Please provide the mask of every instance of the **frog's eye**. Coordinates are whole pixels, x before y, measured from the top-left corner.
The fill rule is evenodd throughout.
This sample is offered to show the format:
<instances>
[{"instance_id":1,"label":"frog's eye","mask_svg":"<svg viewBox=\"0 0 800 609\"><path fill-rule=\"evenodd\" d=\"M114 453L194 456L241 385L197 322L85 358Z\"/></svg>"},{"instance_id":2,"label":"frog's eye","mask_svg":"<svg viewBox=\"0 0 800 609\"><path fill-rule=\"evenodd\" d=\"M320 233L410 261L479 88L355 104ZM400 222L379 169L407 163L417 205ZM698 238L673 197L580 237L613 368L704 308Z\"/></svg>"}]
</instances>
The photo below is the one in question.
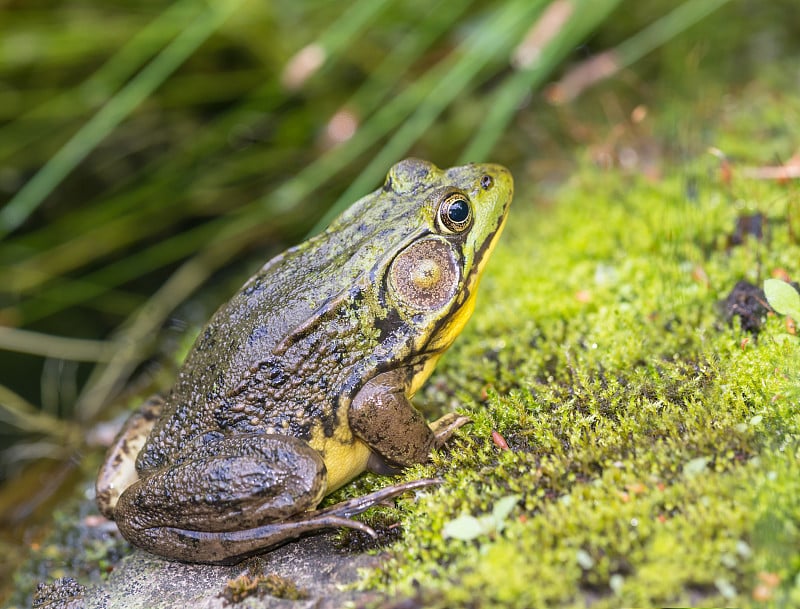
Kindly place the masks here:
<instances>
[{"instance_id":1,"label":"frog's eye","mask_svg":"<svg viewBox=\"0 0 800 609\"><path fill-rule=\"evenodd\" d=\"M454 233L459 233L464 231L471 225L472 219L472 207L469 201L465 195L461 193L451 193L444 197L438 211L438 219L441 227L445 232Z\"/></svg>"}]
</instances>

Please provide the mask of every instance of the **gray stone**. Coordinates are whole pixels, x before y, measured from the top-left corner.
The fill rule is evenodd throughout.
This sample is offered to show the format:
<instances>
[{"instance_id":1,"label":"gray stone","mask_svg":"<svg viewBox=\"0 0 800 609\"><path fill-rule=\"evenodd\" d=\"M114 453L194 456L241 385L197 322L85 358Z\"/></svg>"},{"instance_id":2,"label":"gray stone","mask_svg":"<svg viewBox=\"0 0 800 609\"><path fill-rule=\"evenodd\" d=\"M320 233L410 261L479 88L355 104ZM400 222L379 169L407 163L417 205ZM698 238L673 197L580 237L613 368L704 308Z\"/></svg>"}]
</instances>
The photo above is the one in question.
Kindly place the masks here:
<instances>
[{"instance_id":1,"label":"gray stone","mask_svg":"<svg viewBox=\"0 0 800 609\"><path fill-rule=\"evenodd\" d=\"M382 557L339 550L334 546L331 533L299 540L262 555L233 566L214 566L173 562L136 550L119 562L105 584L88 589L85 594L86 609L149 609L170 608L217 609L225 607L252 608L334 609L375 594L346 589L358 578L358 569L379 565ZM307 598L300 600L290 600L274 597L262 591L235 603L228 601L224 594L229 581L243 575L253 576L274 574L290 582L307 594Z\"/></svg>"}]
</instances>

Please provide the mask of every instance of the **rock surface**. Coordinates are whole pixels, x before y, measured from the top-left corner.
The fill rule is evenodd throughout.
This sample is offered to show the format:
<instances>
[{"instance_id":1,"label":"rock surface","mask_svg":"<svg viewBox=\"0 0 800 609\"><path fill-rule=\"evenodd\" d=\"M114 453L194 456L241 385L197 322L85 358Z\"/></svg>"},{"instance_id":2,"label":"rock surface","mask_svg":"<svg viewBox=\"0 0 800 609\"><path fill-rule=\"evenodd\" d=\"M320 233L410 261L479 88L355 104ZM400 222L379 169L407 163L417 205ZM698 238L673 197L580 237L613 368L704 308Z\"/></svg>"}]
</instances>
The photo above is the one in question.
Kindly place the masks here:
<instances>
[{"instance_id":1,"label":"rock surface","mask_svg":"<svg viewBox=\"0 0 800 609\"><path fill-rule=\"evenodd\" d=\"M117 564L104 585L87 588L83 594L83 605L88 609L155 609L166 608L219 609L224 607L253 608L332 609L342 607L347 603L374 598L373 594L345 589L358 577L358 569L380 565L381 557L336 549L332 533L306 538L286 545L262 556L253 558L233 566L213 566L173 562L136 550ZM293 592L299 592L301 599L275 597L275 588L265 584L266 577ZM68 607L69 599L59 598L58 602L39 605L54 608ZM237 598L231 598L235 589L242 591L248 584L252 587Z\"/></svg>"}]
</instances>

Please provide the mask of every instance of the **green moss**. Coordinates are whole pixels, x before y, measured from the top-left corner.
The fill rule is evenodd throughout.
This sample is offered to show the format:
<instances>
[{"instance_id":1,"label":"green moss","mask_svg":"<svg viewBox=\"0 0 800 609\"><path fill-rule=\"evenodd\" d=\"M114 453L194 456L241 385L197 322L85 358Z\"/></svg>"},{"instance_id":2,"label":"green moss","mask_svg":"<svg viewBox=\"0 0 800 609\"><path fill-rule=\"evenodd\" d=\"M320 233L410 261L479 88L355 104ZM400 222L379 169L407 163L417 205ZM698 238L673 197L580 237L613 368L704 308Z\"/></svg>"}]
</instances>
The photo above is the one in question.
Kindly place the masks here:
<instances>
[{"instance_id":1,"label":"green moss","mask_svg":"<svg viewBox=\"0 0 800 609\"><path fill-rule=\"evenodd\" d=\"M418 400L452 405L474 419L428 467L409 471L409 478L438 472L447 482L419 499L404 519L405 538L396 545L391 564L370 575L365 583L416 596L424 606L594 607L686 605L793 606L800 597L800 492L798 427L800 340L787 336L782 320L769 315L758 337L725 320L720 303L742 278L758 284L778 266L797 275L800 250L786 227L790 198L781 184L737 180L732 186L717 178L713 160L697 159L693 177L682 170L657 181L600 170L584 162L547 211L537 207L523 179L504 237L493 258L472 323L445 358ZM477 516L490 512L496 500L513 493L522 497L502 532L490 531L471 542L444 538L443 525L465 513ZM763 210L771 223L769 238L728 245L739 214ZM511 449L503 451L492 439L492 430L501 433ZM740 117L746 112L737 105L731 112Z\"/></svg>"}]
</instances>

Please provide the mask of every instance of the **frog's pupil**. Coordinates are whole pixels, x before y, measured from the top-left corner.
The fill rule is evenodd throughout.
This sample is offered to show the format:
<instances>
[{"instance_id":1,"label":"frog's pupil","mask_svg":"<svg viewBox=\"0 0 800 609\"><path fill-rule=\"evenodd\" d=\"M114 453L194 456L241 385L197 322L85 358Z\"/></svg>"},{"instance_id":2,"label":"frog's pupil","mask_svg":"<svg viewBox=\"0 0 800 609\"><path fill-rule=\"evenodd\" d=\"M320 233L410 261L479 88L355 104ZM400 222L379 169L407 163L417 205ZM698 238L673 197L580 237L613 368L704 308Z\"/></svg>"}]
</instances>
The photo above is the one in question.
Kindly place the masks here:
<instances>
[{"instance_id":1,"label":"frog's pupil","mask_svg":"<svg viewBox=\"0 0 800 609\"><path fill-rule=\"evenodd\" d=\"M451 221L456 224L460 224L466 221L469 217L470 210L467 202L462 199L457 199L450 203L448 210L448 216Z\"/></svg>"}]
</instances>

